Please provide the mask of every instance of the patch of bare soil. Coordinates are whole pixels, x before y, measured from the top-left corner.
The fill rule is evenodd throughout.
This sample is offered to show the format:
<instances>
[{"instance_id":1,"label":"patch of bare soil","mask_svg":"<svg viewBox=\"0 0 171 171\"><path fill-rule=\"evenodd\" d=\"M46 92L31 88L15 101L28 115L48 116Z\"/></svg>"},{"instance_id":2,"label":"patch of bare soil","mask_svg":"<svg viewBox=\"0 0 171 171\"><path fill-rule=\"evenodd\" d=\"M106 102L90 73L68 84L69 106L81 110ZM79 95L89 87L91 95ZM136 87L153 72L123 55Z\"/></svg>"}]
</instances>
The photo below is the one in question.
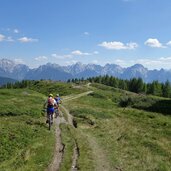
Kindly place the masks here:
<instances>
[{"instance_id":1,"label":"patch of bare soil","mask_svg":"<svg viewBox=\"0 0 171 171\"><path fill-rule=\"evenodd\" d=\"M52 162L49 166L47 170L45 171L59 171L60 167L60 163L61 163L64 151L65 146L64 145L63 143L62 145L61 138L61 131L59 127L59 124L62 122L64 122L63 117L62 118L58 117L56 118L58 119L54 119L54 123L56 123L56 143L54 152L54 156Z\"/></svg>"}]
</instances>

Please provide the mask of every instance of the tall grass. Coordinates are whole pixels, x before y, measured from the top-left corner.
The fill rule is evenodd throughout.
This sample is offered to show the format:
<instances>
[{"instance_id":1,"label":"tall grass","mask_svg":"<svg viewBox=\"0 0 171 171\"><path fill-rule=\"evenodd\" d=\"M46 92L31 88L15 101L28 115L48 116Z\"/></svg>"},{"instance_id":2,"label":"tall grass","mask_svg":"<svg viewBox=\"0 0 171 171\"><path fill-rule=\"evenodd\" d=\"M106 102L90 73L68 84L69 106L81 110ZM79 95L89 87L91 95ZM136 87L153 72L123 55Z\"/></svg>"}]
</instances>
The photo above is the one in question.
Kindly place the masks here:
<instances>
[{"instance_id":1,"label":"tall grass","mask_svg":"<svg viewBox=\"0 0 171 171\"><path fill-rule=\"evenodd\" d=\"M17 170L22 170L26 171L35 170L44 170L48 165L53 156L53 151L55 142L54 129L50 133L45 123L45 119L42 115L41 111L44 101L44 97L43 95L27 89L17 89L13 90L1 89L0 92L0 138L0 171Z\"/></svg>"},{"instance_id":2,"label":"tall grass","mask_svg":"<svg viewBox=\"0 0 171 171\"><path fill-rule=\"evenodd\" d=\"M171 167L170 159L171 153L171 120L170 116L166 116L161 113L157 113L149 112L142 110L130 108L122 108L117 106L115 101L120 97L124 96L125 92L115 91L109 88L105 92L105 88L97 87L97 89L94 88L94 93L88 96L73 100L66 104L74 118L77 122L77 129L81 130L86 135L96 140L96 142L104 152L107 161L109 161L111 166L111 170L123 170L132 171L137 170L141 171L152 170L158 170L169 171ZM84 159L86 162L86 155ZM131 94L137 96L139 95ZM112 99L115 98L116 100ZM137 103L138 106L138 100Z\"/></svg>"}]
</instances>

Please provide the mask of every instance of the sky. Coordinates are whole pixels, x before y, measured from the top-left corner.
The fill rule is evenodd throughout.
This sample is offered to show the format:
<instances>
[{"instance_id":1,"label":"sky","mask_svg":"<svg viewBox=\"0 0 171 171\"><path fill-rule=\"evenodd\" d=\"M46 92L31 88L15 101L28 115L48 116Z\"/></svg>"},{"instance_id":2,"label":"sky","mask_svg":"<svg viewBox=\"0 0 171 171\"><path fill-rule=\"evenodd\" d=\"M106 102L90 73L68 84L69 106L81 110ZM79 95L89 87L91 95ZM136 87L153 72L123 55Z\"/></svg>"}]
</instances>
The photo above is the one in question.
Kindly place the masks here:
<instances>
[{"instance_id":1,"label":"sky","mask_svg":"<svg viewBox=\"0 0 171 171\"><path fill-rule=\"evenodd\" d=\"M23 0L0 0L0 59L4 58L13 60L19 63L25 64L32 68L48 63L56 63L60 65L70 65L79 62L86 64L91 63L103 65L107 63L117 64L123 67L128 67L138 63L143 65L149 69L171 69L171 0Z\"/></svg>"}]
</instances>

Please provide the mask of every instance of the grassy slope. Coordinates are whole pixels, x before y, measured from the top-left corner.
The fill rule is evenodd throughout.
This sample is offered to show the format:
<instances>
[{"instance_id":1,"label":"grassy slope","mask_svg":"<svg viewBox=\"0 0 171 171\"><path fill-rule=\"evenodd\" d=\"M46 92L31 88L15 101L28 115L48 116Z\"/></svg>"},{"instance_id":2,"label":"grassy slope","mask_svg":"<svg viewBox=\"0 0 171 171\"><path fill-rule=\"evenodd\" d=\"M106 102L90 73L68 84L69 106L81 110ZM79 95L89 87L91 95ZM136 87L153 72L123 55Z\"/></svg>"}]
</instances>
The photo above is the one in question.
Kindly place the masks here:
<instances>
[{"instance_id":1,"label":"grassy slope","mask_svg":"<svg viewBox=\"0 0 171 171\"><path fill-rule=\"evenodd\" d=\"M76 129L64 124L60 126L62 130L62 140L65 145L65 151L61 170L68 170L71 166L74 142L77 142L80 152L78 163L80 170L110 170L128 170L132 171L137 170L168 170L171 166L170 162L171 148L171 121L170 116L163 116L163 115L130 108L123 109L118 107L118 102L121 97L127 95L136 95L131 93L96 84L94 88L90 87L95 91L91 95L70 101L64 103L73 115L77 123L78 128ZM0 152L0 170L44 170L51 160L53 152L54 140L54 132L49 132L44 123L44 119L41 115L42 104L44 101L44 95L26 89L14 90L0 90L0 124ZM56 94L56 92L62 95L77 94L87 90L87 88L74 87L70 84L58 83L51 84L49 81L35 83L31 88L39 92L46 94L50 92Z\"/></svg>"},{"instance_id":2,"label":"grassy slope","mask_svg":"<svg viewBox=\"0 0 171 171\"><path fill-rule=\"evenodd\" d=\"M0 127L0 170L6 171L11 170L44 170L52 159L53 151L55 140L54 131L49 132L46 125L44 123L45 119L42 115L42 107L46 97L43 95L47 95L50 93L64 95L77 94L83 92L87 90L86 86L81 87L77 86L73 87L72 84L68 84L60 82L42 81L36 81L27 89L0 89Z\"/></svg>"},{"instance_id":3,"label":"grassy slope","mask_svg":"<svg viewBox=\"0 0 171 171\"><path fill-rule=\"evenodd\" d=\"M81 86L73 86L72 82L67 84L62 82L58 82L43 80L45 81L37 81L29 87L33 90L41 93L47 95L50 93L53 93L55 96L58 92L60 95L61 96L63 96L71 94L78 94L83 92L86 91L87 88L83 86L79 87Z\"/></svg>"},{"instance_id":4,"label":"grassy slope","mask_svg":"<svg viewBox=\"0 0 171 171\"><path fill-rule=\"evenodd\" d=\"M52 158L53 150L55 141L54 136L54 131L49 132L45 124L45 120L41 113L42 105L44 101L44 96L40 94L30 90L24 89L7 90L1 89L0 92L0 124L0 169L1 171L22 170L44 170L47 166Z\"/></svg>"},{"instance_id":5,"label":"grassy slope","mask_svg":"<svg viewBox=\"0 0 171 171\"><path fill-rule=\"evenodd\" d=\"M95 92L89 96L73 100L66 104L70 111L74 116L77 122L77 126L84 135L90 138L92 137L96 142L94 145L98 145L103 152L106 159L109 163L111 170L128 170L132 171L137 170L141 171L148 170L162 170L168 171L171 167L170 159L171 153L171 120L170 116L163 116L165 115L150 112L146 112L141 110L129 108L123 109L124 108L119 108L117 103L119 99L123 93L121 91L112 89L111 87L104 87L93 88ZM81 170L85 170L80 161L81 160L86 163L87 159L86 156L80 156L79 161L79 165ZM95 161L94 165L97 169L97 164ZM93 146L93 143L88 145ZM94 158L96 161L96 156Z\"/></svg>"}]
</instances>

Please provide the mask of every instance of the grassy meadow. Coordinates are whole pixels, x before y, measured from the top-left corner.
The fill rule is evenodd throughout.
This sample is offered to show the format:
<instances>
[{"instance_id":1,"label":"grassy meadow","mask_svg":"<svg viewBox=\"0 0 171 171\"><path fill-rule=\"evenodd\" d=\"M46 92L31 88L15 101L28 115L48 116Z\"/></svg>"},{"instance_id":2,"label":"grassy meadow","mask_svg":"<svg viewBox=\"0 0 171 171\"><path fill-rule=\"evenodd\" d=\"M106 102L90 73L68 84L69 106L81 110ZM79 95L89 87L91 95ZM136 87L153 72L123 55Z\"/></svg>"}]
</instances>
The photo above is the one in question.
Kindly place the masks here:
<instances>
[{"instance_id":1,"label":"grassy meadow","mask_svg":"<svg viewBox=\"0 0 171 171\"><path fill-rule=\"evenodd\" d=\"M0 171L24 170L28 171L33 170L44 170L52 159L53 152L55 141L54 131L49 132L45 123L45 119L41 112L44 100L45 97L41 94L31 90L25 89L16 89L10 90L4 89L0 89L0 135Z\"/></svg>"},{"instance_id":2,"label":"grassy meadow","mask_svg":"<svg viewBox=\"0 0 171 171\"><path fill-rule=\"evenodd\" d=\"M49 93L64 95L78 94L87 90L86 86L81 87L79 86L73 86L72 84L68 84L60 82L46 81L34 81L26 88L0 89L0 171L11 171L15 170L24 171L38 171L45 170L51 161L53 157L54 148L55 144L55 126L52 131L48 131L48 128L45 122L44 112L42 112L43 107L46 97Z\"/></svg>"},{"instance_id":3,"label":"grassy meadow","mask_svg":"<svg viewBox=\"0 0 171 171\"><path fill-rule=\"evenodd\" d=\"M77 144L78 150L77 168L82 171L94 171L92 170L105 171L170 171L171 165L171 100L166 98L160 98L153 96L140 95L117 89L99 84L83 85L77 85L47 81L37 81L27 88L15 89L0 89L0 171L38 171L45 170L53 158L53 154L55 143L55 127L49 132L42 111L43 104L47 94L51 92L54 94L58 93L63 96L63 104L73 117L73 122L75 127L65 123L60 124L62 144L65 146L60 171L69 171L72 165L73 150ZM73 98L77 94L91 90L94 91L88 95L70 100L66 96ZM67 121L68 114L61 108L64 117Z\"/></svg>"},{"instance_id":4,"label":"grassy meadow","mask_svg":"<svg viewBox=\"0 0 171 171\"><path fill-rule=\"evenodd\" d=\"M105 170L102 166L106 163L106 170L112 170L141 171L149 170L150 171L156 170L169 171L171 167L171 119L169 113L166 115L160 114L162 113L150 112L143 110L135 109L130 106L122 108L119 104L124 92L123 91L114 89L110 87L98 85L93 85L94 93L84 97L67 102L65 105L73 116L77 124L77 129L82 136L83 137L87 137L88 145L92 152L91 154L94 162L90 170L93 170L93 166L99 170ZM80 156L78 162L79 167L83 169L80 170L86 170L80 161L83 160L88 163L89 157L82 156L80 151ZM136 96L133 93L125 92L132 96ZM84 141L79 143L80 147ZM98 157L101 153L102 157ZM105 163L101 164L105 159Z\"/></svg>"}]
</instances>

